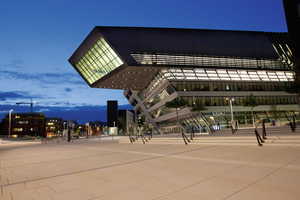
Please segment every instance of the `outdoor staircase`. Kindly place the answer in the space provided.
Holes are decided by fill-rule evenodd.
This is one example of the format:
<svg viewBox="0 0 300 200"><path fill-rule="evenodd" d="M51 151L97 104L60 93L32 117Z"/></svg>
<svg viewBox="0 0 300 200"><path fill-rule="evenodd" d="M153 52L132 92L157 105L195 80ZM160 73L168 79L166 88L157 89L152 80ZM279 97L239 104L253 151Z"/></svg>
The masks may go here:
<svg viewBox="0 0 300 200"><path fill-rule="evenodd" d="M259 146L254 132L255 128L250 128L246 129L240 129L233 135L230 129L221 129L214 133L207 134L196 134L192 141L190 138L191 134L185 134L188 138L191 141L186 144L191 145L248 145ZM300 147L300 129L295 132L292 132L289 126L284 126L280 127L270 127L266 128L267 138L263 144L265 146L296 146ZM147 143L144 139L145 145L157 144L155 145L185 145L184 141L181 135L175 134L169 134L167 135L155 135L149 141L149 136L145 136ZM131 143L130 140L129 138L121 138L118 143L130 143L133 145L138 144L144 144L141 138L136 139L135 135L134 137L135 141ZM262 132L261 128L257 129L262 138Z"/></svg>

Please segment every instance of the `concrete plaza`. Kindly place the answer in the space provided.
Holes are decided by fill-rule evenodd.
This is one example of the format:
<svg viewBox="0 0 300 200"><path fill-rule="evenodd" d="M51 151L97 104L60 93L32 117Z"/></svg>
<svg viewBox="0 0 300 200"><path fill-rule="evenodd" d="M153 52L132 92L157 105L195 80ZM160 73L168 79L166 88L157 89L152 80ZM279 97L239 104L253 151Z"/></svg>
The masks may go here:
<svg viewBox="0 0 300 200"><path fill-rule="evenodd" d="M252 129L244 130L233 135L225 131L219 131L211 135L197 135L195 140L212 140L209 144L202 143L185 145L181 138L181 143L155 143L154 139L145 144L140 142L120 144L116 138L100 138L83 139L68 143L57 143L43 144L39 142L21 141L4 141L4 144L0 144L0 200L25 200L29 199L50 200L86 200L91 199L98 200L139 199L175 200L223 199L233 200L242 199L300 199L300 131L292 132L288 126L267 129L268 138L262 148L258 146ZM169 136L169 140L179 140L181 137ZM218 143L221 138L231 144ZM217 142L212 142L215 137ZM282 141L277 143L276 139Z"/></svg>

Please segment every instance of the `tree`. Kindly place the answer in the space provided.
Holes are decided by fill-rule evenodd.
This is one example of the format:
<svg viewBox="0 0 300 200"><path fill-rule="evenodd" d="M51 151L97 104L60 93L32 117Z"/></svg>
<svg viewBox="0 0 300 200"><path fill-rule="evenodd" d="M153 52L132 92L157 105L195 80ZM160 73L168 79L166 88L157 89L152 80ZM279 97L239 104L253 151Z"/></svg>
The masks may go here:
<svg viewBox="0 0 300 200"><path fill-rule="evenodd" d="M198 112L199 116L199 122L200 134L201 132L201 125L200 123L201 117L200 113L201 115L201 111L207 110L209 108L206 108L203 102L201 101L203 100L198 99L193 103L192 108L192 110L190 111L197 112Z"/></svg>
<svg viewBox="0 0 300 200"><path fill-rule="evenodd" d="M180 98L178 97L169 102L166 102L165 105L166 108L172 108L176 109L177 120L178 126L178 130L180 130L178 116L178 111L183 107L188 105L188 100L182 98L182 97Z"/></svg>
<svg viewBox="0 0 300 200"><path fill-rule="evenodd" d="M297 96L297 101L299 112L299 118L300 116L300 105L299 101L300 89L300 64L298 63L294 63L292 69L292 70L294 73L293 80L289 80L289 81L283 83L282 88L282 90L288 93L292 94L296 94Z"/></svg>
<svg viewBox="0 0 300 200"><path fill-rule="evenodd" d="M75 133L79 134L77 133L81 130L77 127L74 127L74 133Z"/></svg>
<svg viewBox="0 0 300 200"><path fill-rule="evenodd" d="M253 126L254 128L255 126L254 120L253 107L259 106L259 102L257 101L257 97L253 96L253 93L249 94L251 95L244 97L246 98L242 101L241 105L245 107L251 107L252 114Z"/></svg>
<svg viewBox="0 0 300 200"><path fill-rule="evenodd" d="M277 109L277 105L274 103L270 103L270 107L271 111L270 109L271 115L275 118L275 122L277 118L278 119L278 123L280 127L280 119L282 115L282 112L281 114L280 109Z"/></svg>

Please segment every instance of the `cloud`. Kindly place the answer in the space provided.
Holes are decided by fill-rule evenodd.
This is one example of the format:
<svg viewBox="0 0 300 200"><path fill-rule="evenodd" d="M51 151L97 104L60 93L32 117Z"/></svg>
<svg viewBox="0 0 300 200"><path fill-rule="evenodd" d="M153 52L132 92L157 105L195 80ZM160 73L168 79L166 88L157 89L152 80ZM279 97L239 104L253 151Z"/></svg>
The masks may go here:
<svg viewBox="0 0 300 200"><path fill-rule="evenodd" d="M84 81L78 74L74 73L39 73L15 71L4 70L0 70L0 74L7 79L13 80L14 79L17 81L32 81L36 83L56 85L58 84L69 83L79 85L87 85Z"/></svg>
<svg viewBox="0 0 300 200"><path fill-rule="evenodd" d="M12 99L21 98L23 97L23 95L13 92L3 92L1 93L0 91L0 101L4 101L8 99Z"/></svg>
<svg viewBox="0 0 300 200"><path fill-rule="evenodd" d="M0 101L12 100L17 99L15 100L22 99L39 98L44 98L44 96L42 95L33 95L29 94L29 92L18 91L14 92L4 92L0 91Z"/></svg>
<svg viewBox="0 0 300 200"><path fill-rule="evenodd" d="M72 89L70 88L65 88L65 90L63 91L68 92L72 92Z"/></svg>

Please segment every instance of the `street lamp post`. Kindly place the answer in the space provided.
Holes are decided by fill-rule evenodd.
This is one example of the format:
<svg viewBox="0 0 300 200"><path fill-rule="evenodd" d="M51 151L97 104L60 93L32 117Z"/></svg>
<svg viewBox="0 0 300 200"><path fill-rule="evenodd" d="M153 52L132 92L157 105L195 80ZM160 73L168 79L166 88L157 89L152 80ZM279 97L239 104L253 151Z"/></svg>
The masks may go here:
<svg viewBox="0 0 300 200"><path fill-rule="evenodd" d="M231 123L234 119L233 118L233 114L232 101L234 101L234 98L230 97L226 98L226 100L229 100L230 104L231 120Z"/></svg>
<svg viewBox="0 0 300 200"><path fill-rule="evenodd" d="M66 134L65 130L66 132L66 122L62 123L64 124L64 134Z"/></svg>
<svg viewBox="0 0 300 200"><path fill-rule="evenodd" d="M115 131L115 121L113 121L114 126L113 133L114 135Z"/></svg>
<svg viewBox="0 0 300 200"><path fill-rule="evenodd" d="M13 111L12 108L9 112L9 137L10 139L11 127L11 112Z"/></svg>

